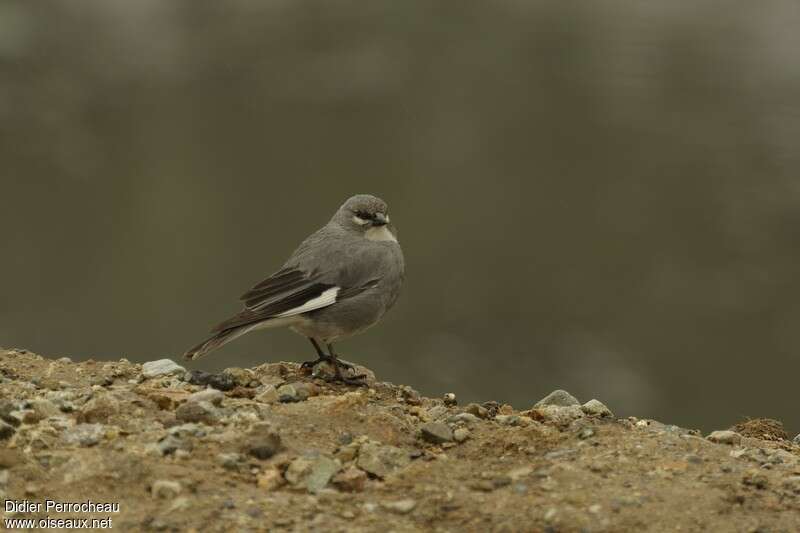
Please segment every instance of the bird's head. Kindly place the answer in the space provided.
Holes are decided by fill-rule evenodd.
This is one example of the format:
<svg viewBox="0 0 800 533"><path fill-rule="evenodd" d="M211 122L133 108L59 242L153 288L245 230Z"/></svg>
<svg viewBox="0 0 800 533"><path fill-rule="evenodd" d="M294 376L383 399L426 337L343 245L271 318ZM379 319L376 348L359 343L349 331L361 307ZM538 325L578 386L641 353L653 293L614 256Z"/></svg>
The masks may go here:
<svg viewBox="0 0 800 533"><path fill-rule="evenodd" d="M363 194L350 197L341 207L334 218L340 224L346 228L363 234L367 238L371 240L389 240L396 241L396 232L390 222L387 204L380 198L370 195Z"/></svg>

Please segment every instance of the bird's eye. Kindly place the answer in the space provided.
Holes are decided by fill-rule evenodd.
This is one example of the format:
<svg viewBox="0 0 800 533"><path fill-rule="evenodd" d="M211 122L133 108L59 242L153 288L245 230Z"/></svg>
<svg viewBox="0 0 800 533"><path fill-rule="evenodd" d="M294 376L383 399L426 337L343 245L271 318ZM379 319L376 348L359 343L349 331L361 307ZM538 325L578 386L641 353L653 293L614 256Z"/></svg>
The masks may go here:
<svg viewBox="0 0 800 533"><path fill-rule="evenodd" d="M370 220L374 217L371 214L364 211L356 211L356 216L364 220Z"/></svg>

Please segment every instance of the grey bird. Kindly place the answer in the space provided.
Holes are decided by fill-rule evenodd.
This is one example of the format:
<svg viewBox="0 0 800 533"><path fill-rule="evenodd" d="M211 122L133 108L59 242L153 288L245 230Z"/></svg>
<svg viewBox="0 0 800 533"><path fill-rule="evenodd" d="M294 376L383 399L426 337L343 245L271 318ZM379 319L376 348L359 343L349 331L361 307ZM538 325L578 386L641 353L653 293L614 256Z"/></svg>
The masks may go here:
<svg viewBox="0 0 800 533"><path fill-rule="evenodd" d="M342 362L334 351L333 343L362 332L378 322L397 300L404 278L404 259L395 228L390 222L387 204L373 195L356 195L346 201L325 226L306 238L279 270L241 296L245 309L212 330L213 336L186 352L184 358L196 359L251 331L267 328L287 327L309 339L317 354L317 360L304 362L302 367L309 368L322 361L332 363L337 380L358 385L361 376L345 377L341 369L352 369L352 365ZM329 351L326 355L319 344L324 344Z"/></svg>

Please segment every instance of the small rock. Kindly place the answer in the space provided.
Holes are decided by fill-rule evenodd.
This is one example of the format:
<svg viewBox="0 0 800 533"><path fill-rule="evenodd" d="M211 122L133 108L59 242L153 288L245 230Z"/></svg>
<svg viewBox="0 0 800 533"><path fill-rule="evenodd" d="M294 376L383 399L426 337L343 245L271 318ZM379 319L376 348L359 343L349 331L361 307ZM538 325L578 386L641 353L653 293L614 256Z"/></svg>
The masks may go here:
<svg viewBox="0 0 800 533"><path fill-rule="evenodd" d="M183 380L191 384L197 385L208 386L221 391L228 391L233 389L236 385L236 384L232 376L224 373L220 374L212 374L198 370L193 370L183 375Z"/></svg>
<svg viewBox="0 0 800 533"><path fill-rule="evenodd" d="M68 364L73 362L71 358L67 357L62 357L58 359L55 361L62 364Z"/></svg>
<svg viewBox="0 0 800 533"><path fill-rule="evenodd" d="M159 480L154 482L151 488L151 494L153 498L160 499L171 499L177 497L181 492L182 488L180 483L176 481L166 480Z"/></svg>
<svg viewBox="0 0 800 533"><path fill-rule="evenodd" d="M800 434L796 435L792 441L792 442L798 445L800 445Z"/></svg>
<svg viewBox="0 0 800 533"><path fill-rule="evenodd" d="M580 405L573 405L565 407L554 405L547 405L532 410L532 412L538 413L544 420L558 426L566 426L570 424L575 420L585 417Z"/></svg>
<svg viewBox="0 0 800 533"><path fill-rule="evenodd" d="M16 430L13 426L2 420L0 420L0 440L5 440L11 438L14 434Z"/></svg>
<svg viewBox="0 0 800 533"><path fill-rule="evenodd" d="M486 419L489 415L489 410L481 405L475 403L471 403L465 407L465 412L471 414L479 418Z"/></svg>
<svg viewBox="0 0 800 533"><path fill-rule="evenodd" d="M224 369L222 373L230 376L236 386L249 387L250 383L255 380L256 377L252 370L236 367Z"/></svg>
<svg viewBox="0 0 800 533"><path fill-rule="evenodd" d="M600 401L595 399L592 399L584 404L581 408L583 412L590 416L607 417L613 417L612 411Z"/></svg>
<svg viewBox="0 0 800 533"><path fill-rule="evenodd" d="M362 492L365 488L368 477L364 471L354 467L349 467L335 475L332 481L335 486L340 490L348 492Z"/></svg>
<svg viewBox="0 0 800 533"><path fill-rule="evenodd" d="M200 422L209 425L215 425L220 419L220 413L212 404L206 401L196 401L194 402L187 402L179 406L175 412L176 419L185 422Z"/></svg>
<svg viewBox="0 0 800 533"><path fill-rule="evenodd" d="M408 453L401 449L390 445L383 445L372 441L368 441L360 446L356 463L356 466L368 473L379 478L384 478L389 474L396 470L406 466L412 461Z"/></svg>
<svg viewBox="0 0 800 533"><path fill-rule="evenodd" d="M595 428L587 427L581 430L578 434L578 438L582 440L585 440L595 436L596 432Z"/></svg>
<svg viewBox="0 0 800 533"><path fill-rule="evenodd" d="M31 413L25 417L25 422L30 423L37 423L42 420L53 416L57 416L61 414L60 409L51 401L44 399L35 399L26 403L26 408L31 410Z"/></svg>
<svg viewBox="0 0 800 533"><path fill-rule="evenodd" d="M448 408L443 405L437 405L427 410L425 415L423 416L423 420L438 420L443 418L449 413Z"/></svg>
<svg viewBox="0 0 800 533"><path fill-rule="evenodd" d="M285 482L285 481L280 471L274 468L270 468L257 476L256 481L259 488L269 491L275 490L281 487Z"/></svg>
<svg viewBox="0 0 800 533"><path fill-rule="evenodd" d="M217 461L225 468L231 470L236 470L240 465L243 462L244 458L241 454L237 453L221 453L217 455Z"/></svg>
<svg viewBox="0 0 800 533"><path fill-rule="evenodd" d="M552 406L567 407L581 404L576 398L566 391L562 390L555 390L534 405L535 409L546 406Z"/></svg>
<svg viewBox="0 0 800 533"><path fill-rule="evenodd" d="M502 425L515 426L525 426L531 423L528 418L521 417L518 415L496 415L495 420Z"/></svg>
<svg viewBox="0 0 800 533"><path fill-rule="evenodd" d="M747 472L743 475L742 482L745 485L754 487L758 489L765 489L769 485L769 481L768 477L764 474L756 470L752 470Z"/></svg>
<svg viewBox="0 0 800 533"><path fill-rule="evenodd" d="M469 430L465 428L457 428L453 433L453 438L455 441L460 443L465 441L469 438L470 434Z"/></svg>
<svg viewBox="0 0 800 533"><path fill-rule="evenodd" d="M253 425L244 443L244 448L247 453L259 459L263 460L268 459L280 450L281 446L281 439L278 433L273 429L270 423L262 422Z"/></svg>
<svg viewBox="0 0 800 533"><path fill-rule="evenodd" d="M381 505L384 509L400 514L406 514L411 512L417 505L415 500L411 499L405 499L397 501L384 503Z"/></svg>
<svg viewBox="0 0 800 533"><path fill-rule="evenodd" d="M452 441L453 439L453 433L449 426L445 424L437 422L430 422L423 424L420 428L420 432L423 439L434 444L439 444Z"/></svg>
<svg viewBox="0 0 800 533"><path fill-rule="evenodd" d="M315 457L300 457L291 462L285 474L286 480L295 487L303 487L309 492L313 494L318 492L324 488L341 467L339 461L330 458L323 455L319 455Z"/></svg>
<svg viewBox="0 0 800 533"><path fill-rule="evenodd" d="M788 477L783 480L783 487L795 493L796 494L800 494L800 475L794 475Z"/></svg>
<svg viewBox="0 0 800 533"><path fill-rule="evenodd" d="M407 404L412 405L419 405L421 402L421 398L419 392L409 386L405 385L400 388L400 393L401 397Z"/></svg>
<svg viewBox="0 0 800 533"><path fill-rule="evenodd" d="M107 423L112 416L116 415L119 411L119 401L106 392L94 397L85 404L83 406L78 414L77 418L79 423Z"/></svg>
<svg viewBox="0 0 800 533"><path fill-rule="evenodd" d="M722 444L728 444L732 445L741 444L742 436L737 433L733 431L727 430L721 430L719 431L714 431L707 437L710 441Z"/></svg>
<svg viewBox="0 0 800 533"><path fill-rule="evenodd" d="M257 401L264 403L274 403L279 401L279 395L275 386L273 385L266 385L262 391L253 398Z"/></svg>
<svg viewBox="0 0 800 533"><path fill-rule="evenodd" d="M306 400L309 397L318 394L318 389L314 384L297 382L283 385L278 388L277 391L278 398L280 402L297 402Z"/></svg>
<svg viewBox="0 0 800 533"><path fill-rule="evenodd" d="M457 403L456 395L452 392L444 394L443 399L445 405L450 406L456 405Z"/></svg>
<svg viewBox="0 0 800 533"><path fill-rule="evenodd" d="M191 441L180 438L169 434L158 442L155 448L163 456L175 454L177 451L181 450L189 452L193 449L193 445Z"/></svg>
<svg viewBox="0 0 800 533"><path fill-rule="evenodd" d="M458 413L447 418L447 423L455 423L462 422L470 424L480 422L480 418L470 413Z"/></svg>
<svg viewBox="0 0 800 533"><path fill-rule="evenodd" d="M213 388L209 388L192 394L187 398L187 402L208 402L215 406L220 406L225 396L223 392Z"/></svg>
<svg viewBox="0 0 800 533"><path fill-rule="evenodd" d="M163 359L159 360L146 362L142 365L142 373L143 377L148 379L186 373L186 369L176 363L170 359Z"/></svg>
<svg viewBox="0 0 800 533"><path fill-rule="evenodd" d="M64 434L64 440L68 443L86 447L94 446L100 442L105 437L105 427L100 424L79 424L67 430Z"/></svg>

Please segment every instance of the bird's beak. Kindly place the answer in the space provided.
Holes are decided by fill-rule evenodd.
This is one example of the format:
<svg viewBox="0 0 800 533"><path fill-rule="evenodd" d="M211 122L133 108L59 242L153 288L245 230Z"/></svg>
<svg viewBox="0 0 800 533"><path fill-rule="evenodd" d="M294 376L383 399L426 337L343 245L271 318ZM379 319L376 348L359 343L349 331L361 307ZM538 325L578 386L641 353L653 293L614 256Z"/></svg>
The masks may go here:
<svg viewBox="0 0 800 533"><path fill-rule="evenodd" d="M373 220L372 221L372 225L375 226L385 226L389 221L388 217L385 215L381 213L376 213Z"/></svg>

